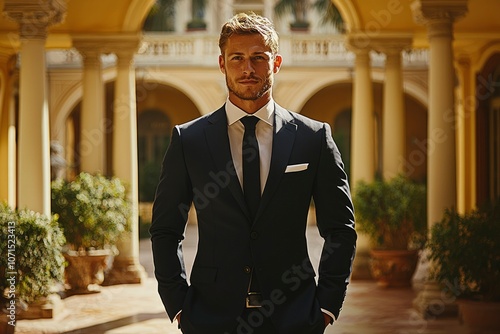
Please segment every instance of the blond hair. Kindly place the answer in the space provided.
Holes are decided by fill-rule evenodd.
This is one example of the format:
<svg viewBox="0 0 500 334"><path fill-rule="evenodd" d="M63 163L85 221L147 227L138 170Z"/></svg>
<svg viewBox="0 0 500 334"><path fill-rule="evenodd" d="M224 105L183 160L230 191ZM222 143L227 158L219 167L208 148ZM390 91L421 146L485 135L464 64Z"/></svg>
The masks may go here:
<svg viewBox="0 0 500 334"><path fill-rule="evenodd" d="M278 53L279 47L279 40L278 35L272 22L265 17L256 14L252 12L248 13L239 13L234 16L223 25L221 31L219 39L219 47L222 55L224 53L224 49L228 39L234 34L242 35L247 34L260 34L264 39L265 45L269 47L274 55Z"/></svg>

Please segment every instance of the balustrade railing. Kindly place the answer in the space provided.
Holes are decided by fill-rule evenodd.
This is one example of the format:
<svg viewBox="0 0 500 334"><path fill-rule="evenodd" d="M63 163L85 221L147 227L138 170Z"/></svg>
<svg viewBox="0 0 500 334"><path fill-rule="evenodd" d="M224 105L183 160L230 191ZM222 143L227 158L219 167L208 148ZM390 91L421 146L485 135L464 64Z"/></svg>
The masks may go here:
<svg viewBox="0 0 500 334"><path fill-rule="evenodd" d="M144 35L136 55L135 60L137 67L147 66L152 64L166 66L206 66L210 67L217 66L217 59L219 54L218 43L218 36L197 34L189 35L165 34L155 34L149 33ZM344 36L340 35L289 35L280 37L280 52L286 61L287 66L314 67L353 67L355 55L346 48ZM81 58L76 50L52 51L48 52L47 60L50 67L62 67L81 66ZM428 61L428 49L414 49L403 52L403 64L407 67L427 67ZM372 63L374 67L383 66L385 55L372 52ZM114 63L114 56L103 56L104 65Z"/></svg>

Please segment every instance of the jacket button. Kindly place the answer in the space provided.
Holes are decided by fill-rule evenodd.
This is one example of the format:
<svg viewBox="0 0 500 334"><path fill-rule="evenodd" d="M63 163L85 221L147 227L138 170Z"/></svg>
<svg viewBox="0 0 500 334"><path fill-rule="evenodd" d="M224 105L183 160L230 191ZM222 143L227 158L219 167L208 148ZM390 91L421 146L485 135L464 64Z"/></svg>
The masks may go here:
<svg viewBox="0 0 500 334"><path fill-rule="evenodd" d="M247 274L250 274L251 272L251 268L249 266L245 266L244 268L244 272Z"/></svg>
<svg viewBox="0 0 500 334"><path fill-rule="evenodd" d="M258 239L259 235L259 233L254 231L250 234L251 239L255 240Z"/></svg>

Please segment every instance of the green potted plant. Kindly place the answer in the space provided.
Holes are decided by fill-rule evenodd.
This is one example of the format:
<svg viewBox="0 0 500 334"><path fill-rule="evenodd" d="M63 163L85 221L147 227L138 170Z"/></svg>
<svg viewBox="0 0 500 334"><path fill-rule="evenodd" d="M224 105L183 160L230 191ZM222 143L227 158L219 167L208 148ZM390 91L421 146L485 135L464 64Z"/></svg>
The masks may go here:
<svg viewBox="0 0 500 334"><path fill-rule="evenodd" d="M321 19L320 24L334 26L339 31L343 32L343 20L336 6L329 0L316 0L312 3L306 0L278 0L275 5L274 10L277 17L281 17L286 14L290 13L294 16L294 21L290 22L290 29L293 31L308 31L310 24L307 18L307 14L310 8L315 8L317 12L321 15Z"/></svg>
<svg viewBox="0 0 500 334"><path fill-rule="evenodd" d="M294 17L294 21L290 23L290 29L293 31L308 31L310 23L307 20L307 13L310 6L307 0L279 0L275 5L274 10L277 16L280 17L288 13L292 13Z"/></svg>
<svg viewBox="0 0 500 334"><path fill-rule="evenodd" d="M99 290L98 285L104 280L104 269L106 269L106 260L116 249L115 244L122 233L128 229L131 208L127 198L127 192L123 182L116 178L109 179L101 175L94 175L82 172L72 181L59 179L52 182L52 212L58 216L60 225L63 230L67 243L64 255L69 263L65 273L66 279L72 293L84 293Z"/></svg>
<svg viewBox="0 0 500 334"><path fill-rule="evenodd" d="M30 318L48 318L53 316L54 308L60 300L54 294L54 290L58 283L62 283L63 279L64 258L62 254L62 249L65 239L55 217L49 217L27 209L19 210L13 210L5 203L0 203L0 247L3 255L0 259L0 272L1 306L3 315L1 325L7 326L2 333L9 329L13 332L16 320Z"/></svg>
<svg viewBox="0 0 500 334"><path fill-rule="evenodd" d="M192 20L187 23L187 31L199 31L206 30L207 25L204 18L205 14L206 0L192 0L191 7Z"/></svg>
<svg viewBox="0 0 500 334"><path fill-rule="evenodd" d="M357 229L368 236L372 246L371 255L372 259L371 264L372 275L381 286L388 287L410 286L412 277L418 260L418 252L423 246L425 240L427 227L426 218L426 185L416 183L403 175L399 175L388 181L378 179L370 183L360 181L355 187L353 197Z"/></svg>
<svg viewBox="0 0 500 334"><path fill-rule="evenodd" d="M500 198L496 202L486 205L466 214L460 214L452 209L446 211L442 220L432 227L428 244L429 258L433 264L430 274L430 278L434 279L456 297L461 319L465 324L490 330L500 328L500 269Z"/></svg>

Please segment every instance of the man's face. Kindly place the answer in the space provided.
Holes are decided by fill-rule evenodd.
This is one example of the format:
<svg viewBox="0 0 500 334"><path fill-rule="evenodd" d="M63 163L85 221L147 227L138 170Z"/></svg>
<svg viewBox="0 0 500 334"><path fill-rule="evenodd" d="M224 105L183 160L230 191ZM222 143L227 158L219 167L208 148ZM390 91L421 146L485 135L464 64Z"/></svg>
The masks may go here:
<svg viewBox="0 0 500 334"><path fill-rule="evenodd" d="M257 102L261 99L269 100L271 93L271 88L273 84L274 74L278 72L280 68L282 60L280 55L273 56L269 47L265 46L263 37L258 34L253 34L249 35L232 35L228 40L224 52L219 58L220 71L226 75L226 83L229 91L230 99L250 100Z"/></svg>

